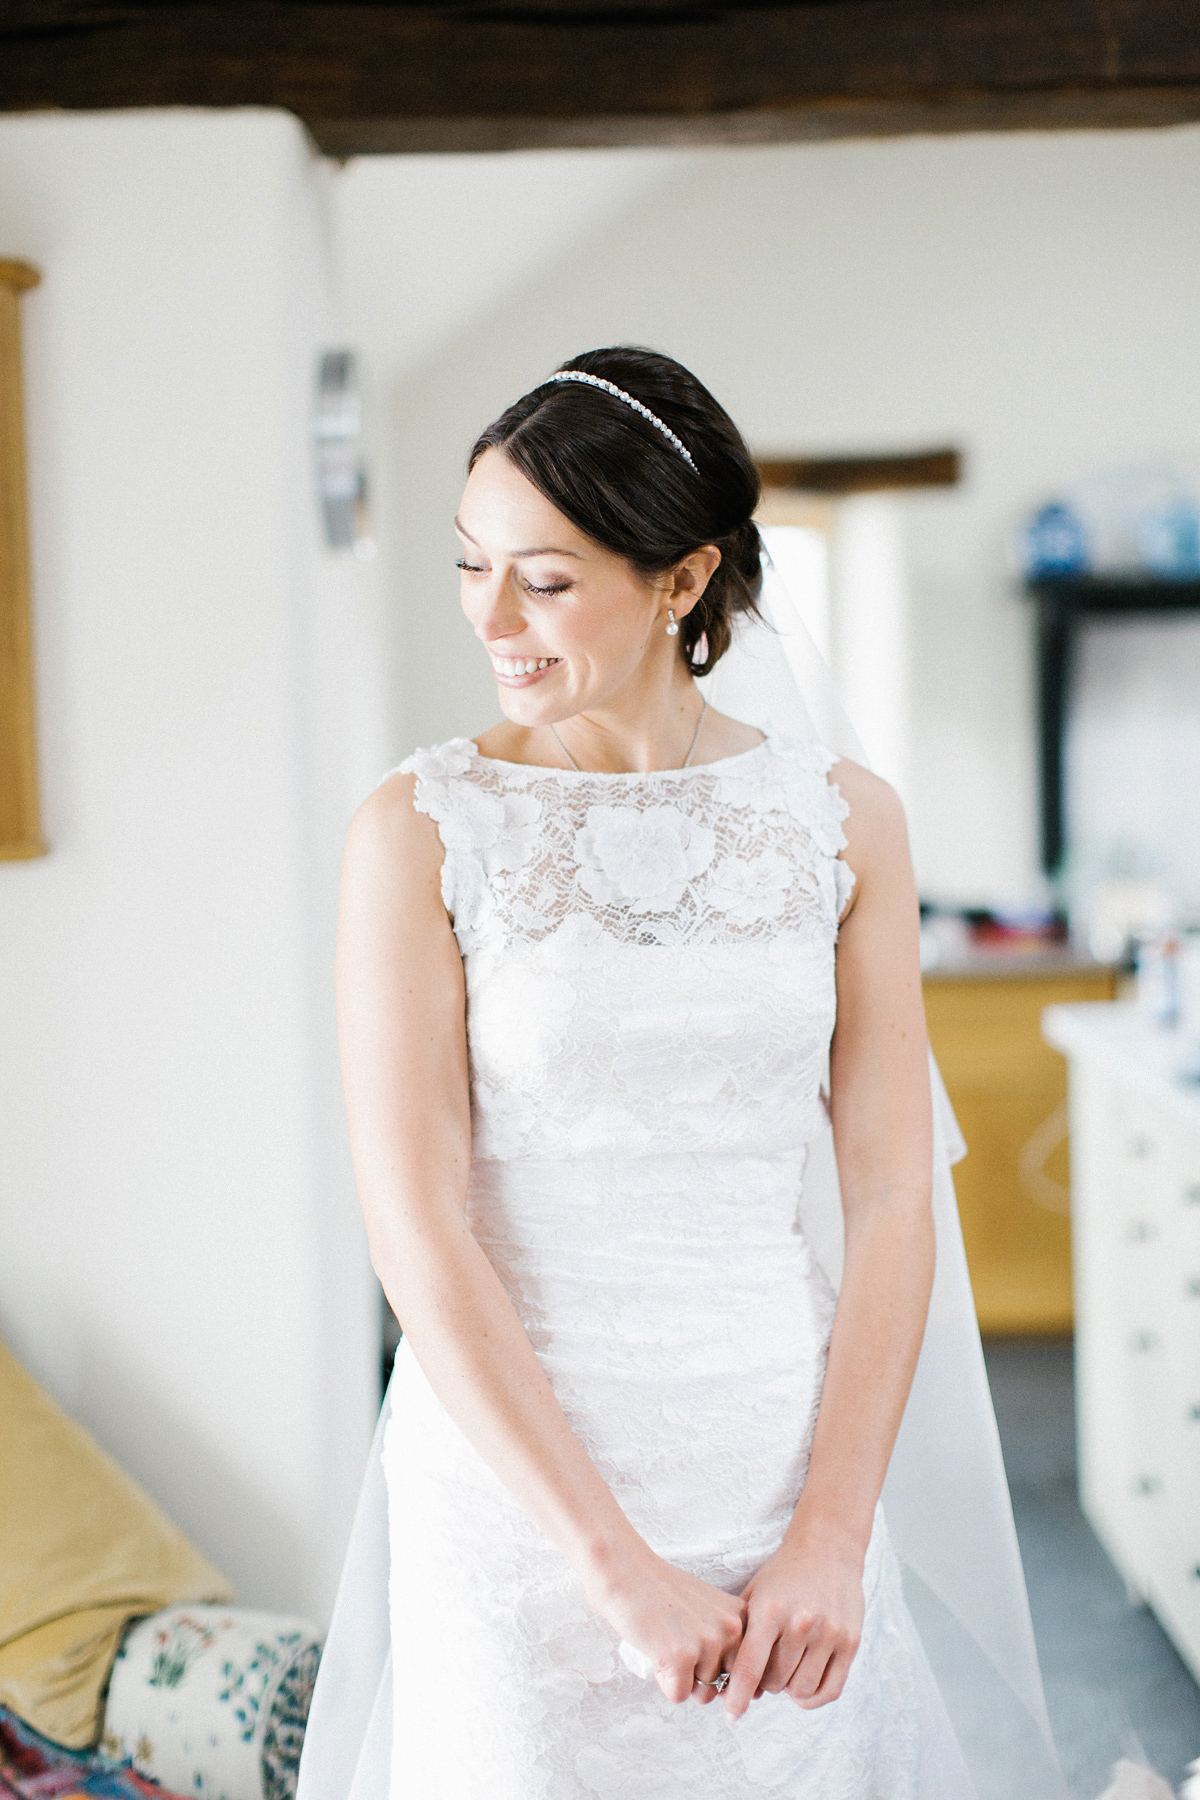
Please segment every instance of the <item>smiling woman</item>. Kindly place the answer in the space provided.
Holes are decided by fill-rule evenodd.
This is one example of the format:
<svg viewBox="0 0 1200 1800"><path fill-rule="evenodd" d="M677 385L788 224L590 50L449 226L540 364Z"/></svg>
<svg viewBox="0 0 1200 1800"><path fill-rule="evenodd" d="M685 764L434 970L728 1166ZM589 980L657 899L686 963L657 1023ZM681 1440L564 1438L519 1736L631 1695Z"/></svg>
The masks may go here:
<svg viewBox="0 0 1200 1800"><path fill-rule="evenodd" d="M583 356L502 415L477 441L456 527L463 542L463 609L487 649L506 702L507 722L479 740L485 756L606 770L650 769L750 748L759 734L733 721L706 717L693 679L710 671L728 646L735 617L756 611L759 537L749 518L758 497L758 476L732 421L679 366L643 350L620 350ZM638 723L608 724L601 703L614 686L625 687ZM695 444L694 458L652 406L671 407ZM634 399L622 381L651 397L650 406ZM606 367L617 379L595 376L593 365Z"/></svg>
<svg viewBox="0 0 1200 1800"><path fill-rule="evenodd" d="M479 741L485 754L508 760L539 760L579 767L576 750L591 767L621 769L632 751L635 767L653 768L672 758L672 750L658 734L678 735L679 718L691 718L690 740L703 705L673 640L681 636L685 645L695 634L669 629L678 620L685 626L718 562L719 552L710 544L679 560L668 576L641 576L624 558L570 524L499 449L485 449L474 459L457 525L469 553L461 560L463 609L487 651L510 718ZM642 741L634 744L605 724L602 705L614 688L630 683L641 695ZM503 535L544 536L556 529L557 543L509 548Z"/></svg>
<svg viewBox="0 0 1200 1800"><path fill-rule="evenodd" d="M505 460L550 504L546 518L566 519L576 529L560 553L577 563L595 562L598 548L619 559L628 573L659 579L702 545L711 552L687 612L679 611L682 656L694 675L707 674L728 647L736 614L755 610L759 573L759 539L751 517L760 493L758 473L732 420L701 385L671 360L646 351L626 348L582 355L509 409L478 438L471 457L471 473L489 449L503 450ZM695 449L693 454L652 408L671 412ZM649 406L629 393L629 385L650 399ZM552 583L559 578L544 568L538 578ZM676 455L663 457L664 441Z"/></svg>
<svg viewBox="0 0 1200 1800"><path fill-rule="evenodd" d="M917 904L900 808L890 788L831 748L719 713L695 686L759 606L758 479L735 426L687 370L646 350L605 350L577 359L503 415L476 443L459 514L463 607L495 670L504 723L412 757L360 809L347 842L339 939L339 1020L352 1145L376 1268L404 1331L364 1515L377 1518L387 1475L391 1660L379 1699L344 1651L362 1633L336 1620L306 1744L301 1800L589 1800L967 1800L975 1789L905 1597L880 1495L918 1358L935 1267L932 1107L920 987ZM841 1176L845 1249L839 1294L800 1226L810 1152L831 1115ZM382 1584L359 1560L374 1524L351 1547L346 1607ZM1057 1795L1053 1759L1023 1766L1029 1800Z"/></svg>

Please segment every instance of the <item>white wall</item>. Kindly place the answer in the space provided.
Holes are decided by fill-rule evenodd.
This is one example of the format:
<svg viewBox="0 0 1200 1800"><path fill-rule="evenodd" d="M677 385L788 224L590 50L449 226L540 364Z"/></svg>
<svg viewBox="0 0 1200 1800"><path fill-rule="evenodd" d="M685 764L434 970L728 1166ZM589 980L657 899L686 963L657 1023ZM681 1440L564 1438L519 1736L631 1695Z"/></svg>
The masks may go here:
<svg viewBox="0 0 1200 1800"><path fill-rule="evenodd" d="M687 167L686 157L673 152L618 150L605 152L376 156L354 159L337 174L335 217L345 305L377 381L391 384L417 374L430 357L477 326L532 283L558 284L582 246L630 209L655 196L669 170Z"/></svg>
<svg viewBox="0 0 1200 1800"><path fill-rule="evenodd" d="M40 745L47 858L0 866L0 1106L0 1335L235 1581L243 1600L327 1615L377 1400L377 1310L345 1152L332 1020L331 959L337 865L347 813L386 752L374 677L381 626L372 576L319 550L307 430L316 349L337 330L329 284L327 170L312 158L298 125L284 115L174 113L0 119L0 251L38 264L44 284L23 302Z"/></svg>
<svg viewBox="0 0 1200 1800"><path fill-rule="evenodd" d="M480 729L497 713L482 658L457 613L450 523L470 439L501 407L573 352L614 341L646 342L674 353L712 386L761 453L903 450L952 442L967 453L967 479L960 489L905 500L912 608L910 809L919 875L926 892L951 900L1019 901L1039 895L1031 619L1005 567L1008 535L1030 507L1080 474L1115 463L1165 460L1200 469L1200 360L1194 354L1194 296L1200 269L1200 128L1152 132L1003 135L710 151L638 153L644 188L578 240L567 208L534 207L528 169L540 165L549 191L595 190L610 153L587 151L483 159L442 210L438 158L373 162L369 196L352 166L334 183L355 329L379 374L377 476L391 509L381 546L402 622L396 687L403 700L407 744ZM486 315L450 308L457 335L409 337L408 312L375 284L369 308L360 298L387 245L392 256L456 292L473 281L487 301ZM1184 652L1193 689L1200 688L1200 659L1193 643ZM387 181L403 178L406 212L401 218ZM1185 797L1174 787L1162 804L1174 820ZM1195 739L1183 775L1195 781Z"/></svg>

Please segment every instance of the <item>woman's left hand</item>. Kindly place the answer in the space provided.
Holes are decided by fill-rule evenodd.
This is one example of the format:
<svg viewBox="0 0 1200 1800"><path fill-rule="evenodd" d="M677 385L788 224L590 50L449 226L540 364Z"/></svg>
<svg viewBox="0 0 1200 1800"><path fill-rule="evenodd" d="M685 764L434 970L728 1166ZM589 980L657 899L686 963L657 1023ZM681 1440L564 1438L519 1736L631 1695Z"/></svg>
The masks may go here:
<svg viewBox="0 0 1200 1800"><path fill-rule="evenodd" d="M742 1589L747 1611L743 1636L723 1699L730 1717L741 1718L752 1700L764 1693L786 1692L804 1709L814 1709L836 1699L841 1693L860 1640L864 1615L863 1558L854 1547L801 1536L785 1542Z"/></svg>

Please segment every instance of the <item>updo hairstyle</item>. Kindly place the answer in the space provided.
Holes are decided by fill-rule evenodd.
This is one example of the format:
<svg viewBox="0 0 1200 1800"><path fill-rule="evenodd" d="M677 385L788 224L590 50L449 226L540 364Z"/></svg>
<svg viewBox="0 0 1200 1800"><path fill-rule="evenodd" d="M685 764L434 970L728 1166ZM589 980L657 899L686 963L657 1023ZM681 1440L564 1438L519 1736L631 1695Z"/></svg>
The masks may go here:
<svg viewBox="0 0 1200 1800"><path fill-rule="evenodd" d="M645 578L663 574L690 553L711 542L722 557L697 605L679 623L678 649L694 675L708 674L729 646L736 614L755 613L761 584L760 539L753 518L761 487L750 453L732 420L695 376L670 357L639 347L617 347L590 351L563 364L561 369L583 371L614 383L655 413L685 445L696 467L691 467L657 428L619 398L580 382L543 383L508 408L477 440L470 456L470 468L489 448L501 449L528 480L577 528L602 547L623 557Z"/></svg>

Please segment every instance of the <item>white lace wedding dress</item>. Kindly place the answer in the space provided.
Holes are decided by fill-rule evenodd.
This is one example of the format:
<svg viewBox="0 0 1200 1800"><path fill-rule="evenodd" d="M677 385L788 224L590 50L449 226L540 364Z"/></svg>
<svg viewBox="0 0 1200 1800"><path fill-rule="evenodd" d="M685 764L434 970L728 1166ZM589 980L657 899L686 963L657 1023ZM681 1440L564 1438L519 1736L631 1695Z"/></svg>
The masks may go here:
<svg viewBox="0 0 1200 1800"><path fill-rule="evenodd" d="M822 1120L820 1090L835 1013L834 958L838 918L854 878L838 856L846 807L826 776L836 757L817 744L770 737L749 752L688 770L600 775L495 762L461 739L412 757L417 806L436 822L445 850L442 889L466 966L474 1144L468 1210L574 1430L637 1529L661 1556L733 1593L779 1545L804 1479L836 1300L796 1221L807 1146ZM877 1513L865 1569L866 1623L842 1698L810 1713L785 1696L762 1696L735 1725L720 1706L673 1705L618 1657L618 1635L587 1605L578 1576L464 1439L402 1344L383 1452L389 1500L394 1701L391 1800L963 1800L974 1791L905 1602L882 1511Z"/></svg>

